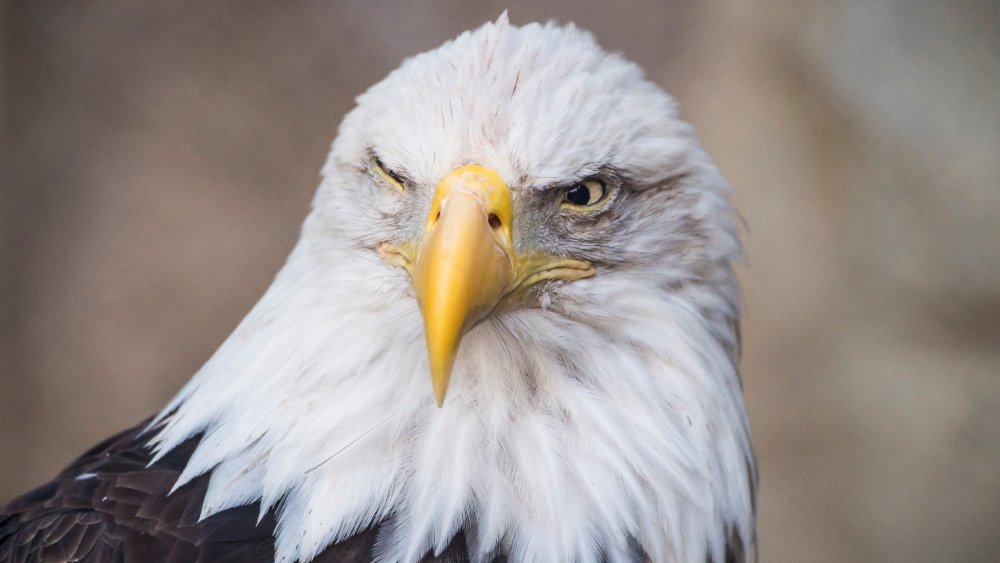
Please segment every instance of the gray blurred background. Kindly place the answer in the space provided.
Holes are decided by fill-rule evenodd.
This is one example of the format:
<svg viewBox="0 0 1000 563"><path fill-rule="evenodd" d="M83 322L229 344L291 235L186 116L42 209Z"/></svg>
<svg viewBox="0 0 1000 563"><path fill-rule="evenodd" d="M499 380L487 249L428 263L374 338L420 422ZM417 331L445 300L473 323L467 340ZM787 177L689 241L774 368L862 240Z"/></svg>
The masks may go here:
<svg viewBox="0 0 1000 563"><path fill-rule="evenodd" d="M156 412L202 364L263 292L295 241L335 129L355 97L406 58L509 10L514 24L552 18L589 28L606 48L623 52L672 94L730 180L746 223L744 384L760 462L759 538L761 561L1000 561L1000 18L996 0L700 2L445 2L369 3L110 0L103 2L13 2L0 7L2 136L0 195L0 503L43 481L97 440Z"/></svg>

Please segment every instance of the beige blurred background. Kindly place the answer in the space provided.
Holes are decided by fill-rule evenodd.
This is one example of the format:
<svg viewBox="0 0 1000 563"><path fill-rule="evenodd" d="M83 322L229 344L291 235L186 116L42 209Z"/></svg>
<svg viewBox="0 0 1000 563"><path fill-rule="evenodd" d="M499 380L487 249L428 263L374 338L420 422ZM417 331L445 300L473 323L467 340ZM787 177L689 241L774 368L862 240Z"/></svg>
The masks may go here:
<svg viewBox="0 0 1000 563"><path fill-rule="evenodd" d="M92 443L157 411L215 349L260 296L293 244L338 123L356 96L406 58L493 18L508 6L513 23L554 18L588 27L606 48L624 52L674 95L731 182L747 225L744 381L760 464L759 537L761 561L1000 561L1000 5L994 0L702 2L443 2L373 3L110 0L103 2L13 2L0 8L3 90L0 214L0 502L44 481Z"/></svg>

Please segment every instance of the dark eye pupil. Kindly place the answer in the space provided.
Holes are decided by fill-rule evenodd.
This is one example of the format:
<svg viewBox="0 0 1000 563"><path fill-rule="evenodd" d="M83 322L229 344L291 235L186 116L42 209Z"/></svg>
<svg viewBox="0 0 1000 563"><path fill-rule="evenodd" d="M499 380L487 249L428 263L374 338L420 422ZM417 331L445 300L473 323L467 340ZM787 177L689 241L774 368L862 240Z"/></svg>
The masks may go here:
<svg viewBox="0 0 1000 563"><path fill-rule="evenodd" d="M386 167L377 156L374 161L376 166L387 175L394 180L402 184L401 178L393 171Z"/></svg>
<svg viewBox="0 0 1000 563"><path fill-rule="evenodd" d="M590 190L582 184L577 184L570 189L566 194L566 201L575 205L588 205L590 202Z"/></svg>

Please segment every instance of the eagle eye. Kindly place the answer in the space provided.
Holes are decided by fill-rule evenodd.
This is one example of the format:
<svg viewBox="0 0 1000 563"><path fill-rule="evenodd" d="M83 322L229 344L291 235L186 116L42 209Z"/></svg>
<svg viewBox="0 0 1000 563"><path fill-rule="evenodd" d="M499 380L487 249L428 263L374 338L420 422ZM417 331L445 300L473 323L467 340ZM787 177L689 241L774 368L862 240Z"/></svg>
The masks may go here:
<svg viewBox="0 0 1000 563"><path fill-rule="evenodd" d="M376 173L386 182L394 186L401 191L405 189L403 180L397 173L386 167L377 156L373 157L372 166Z"/></svg>
<svg viewBox="0 0 1000 563"><path fill-rule="evenodd" d="M604 200L608 190L604 182L598 179L587 179L570 187L564 192L563 199L563 206L576 209L590 207Z"/></svg>

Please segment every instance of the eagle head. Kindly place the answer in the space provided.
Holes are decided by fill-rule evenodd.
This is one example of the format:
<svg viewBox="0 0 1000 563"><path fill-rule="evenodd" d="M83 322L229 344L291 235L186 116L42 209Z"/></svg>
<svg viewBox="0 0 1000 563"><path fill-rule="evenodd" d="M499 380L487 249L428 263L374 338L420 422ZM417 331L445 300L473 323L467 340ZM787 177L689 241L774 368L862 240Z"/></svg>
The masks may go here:
<svg viewBox="0 0 1000 563"><path fill-rule="evenodd" d="M697 147L690 127L677 119L673 99L644 78L639 67L600 48L589 34L573 27L535 26L513 28L501 23L464 34L433 51L410 59L362 96L343 124L324 172L327 177L315 201L315 216L324 227L305 235L355 241L409 275L395 294L415 297L423 316L431 378L438 405L442 404L462 337L481 323L518 308L540 306L580 320L601 315L607 300L620 291L642 294L683 290L688 284L731 282L729 261L738 251L725 185Z"/></svg>
<svg viewBox="0 0 1000 563"><path fill-rule="evenodd" d="M753 460L737 369L739 296L731 263L741 255L727 185L676 111L674 101L625 58L603 51L586 31L552 24L511 27L505 17L408 60L359 98L342 123L298 245L261 302L161 415L153 444L161 455L195 433L203 436L178 485L211 471L203 516L260 499L262 510L279 509L278 559L307 561L329 544L378 525L380 560L408 562L441 550L462 530L474 561L500 552L522 561L602 560L719 561L734 543L748 554L753 538Z"/></svg>

